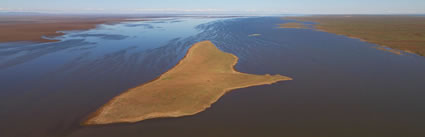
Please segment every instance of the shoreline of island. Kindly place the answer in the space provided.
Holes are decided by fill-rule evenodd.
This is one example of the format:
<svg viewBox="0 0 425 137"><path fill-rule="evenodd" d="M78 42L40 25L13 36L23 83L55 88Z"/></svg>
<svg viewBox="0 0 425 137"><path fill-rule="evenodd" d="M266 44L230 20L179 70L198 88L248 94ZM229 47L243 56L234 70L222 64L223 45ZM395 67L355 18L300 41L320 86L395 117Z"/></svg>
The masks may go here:
<svg viewBox="0 0 425 137"><path fill-rule="evenodd" d="M82 125L93 125L95 124L90 124L88 121L94 117L95 117L100 113L102 112L105 107L106 106L110 105L113 101L114 100L123 94L124 94L130 91L131 90L136 89L138 87L145 85L161 78L164 74L170 70L174 69L176 67L180 64L181 64L182 60L186 58L187 57L189 52L193 47L194 46L192 46L188 48L187 52L181 60L174 66L167 71L150 81L147 82L136 87L132 88L129 89L124 92L121 93L111 99L105 104L98 109L94 112L89 115L81 124Z"/></svg>
<svg viewBox="0 0 425 137"><path fill-rule="evenodd" d="M174 69L185 62L188 58L194 54L193 51L196 48L202 46L202 42L199 42L192 45L187 51L184 57L172 68L158 77L151 81L130 89L116 96L109 101L93 113L88 116L81 124L85 126L92 125L110 124L117 123L132 123L141 121L149 119L160 118L171 118L189 116L197 114L206 110L211 107L211 105L218 101L222 96L231 91L237 89L245 88L255 86L265 85L269 85L277 82L282 81L292 80L292 78L284 76L278 75L271 75L267 74L263 75L259 75L257 76L274 77L280 77L276 79L268 81L260 82L253 84L249 84L238 86L230 87L222 89L220 94L218 94L209 102L201 106L201 109L197 109L196 111L190 112L175 111L165 112L152 112L148 114L141 116L129 118L125 118L118 120L112 120L100 122L95 120L94 119L103 113L107 112L113 108L109 107L115 104L120 97L125 95L132 91L161 79L167 74L173 73ZM225 54L231 55L234 60L231 65L231 69L232 73L237 74L245 74L235 70L234 66L238 63L238 57L234 55L229 53L223 52ZM202 41L204 42L211 43L210 41ZM253 75L252 73L248 75Z"/></svg>

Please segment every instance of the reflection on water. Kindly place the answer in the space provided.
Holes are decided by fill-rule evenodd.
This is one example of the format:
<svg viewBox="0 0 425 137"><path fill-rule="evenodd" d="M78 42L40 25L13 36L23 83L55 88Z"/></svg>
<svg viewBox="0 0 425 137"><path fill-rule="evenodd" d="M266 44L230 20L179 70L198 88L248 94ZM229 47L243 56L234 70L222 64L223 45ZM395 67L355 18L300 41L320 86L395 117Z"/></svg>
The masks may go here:
<svg viewBox="0 0 425 137"><path fill-rule="evenodd" d="M412 137L424 135L425 96L425 58L414 55L401 56L371 48L375 45L337 35L305 29L278 29L276 24L288 22L275 17L262 17L260 18L209 19L180 18L141 22L130 22L112 25L102 25L95 29L84 31L70 31L65 35L57 38L60 42L39 44L25 43L0 43L0 121L0 130L4 136L49 136L90 137L94 136L113 137L124 136L128 137L137 136L288 136L302 137L321 136L408 136ZM87 127L80 127L79 122L111 98L123 91L153 79L173 66L182 58L190 45L201 40L210 40L222 50L237 55L240 59L236 67L239 71L258 74L280 74L294 78L293 81L236 90L226 95L206 111L194 116L168 119L154 119L132 124L121 124ZM262 34L255 37L249 37L250 34Z"/></svg>
<svg viewBox="0 0 425 137"><path fill-rule="evenodd" d="M76 37L76 38L80 37L84 38L91 37L98 37L104 40L122 40L128 37L128 36L121 35L111 34L77 34L75 35L70 36L72 37Z"/></svg>
<svg viewBox="0 0 425 137"><path fill-rule="evenodd" d="M65 35L57 38L61 42L44 43L40 44L34 43L0 43L0 103L0 112L1 120L0 129L8 129L5 135L31 136L60 135L66 132L72 131L73 127L78 127L80 120L115 95L130 88L151 80L175 65L183 56L189 45L193 44L193 41L186 41L187 37L198 34L203 30L196 29L197 25L219 19L188 19L182 18L177 21L168 19L163 21L128 22L114 25L102 25L95 29L84 31L70 31ZM21 132L22 128L26 128L26 132Z"/></svg>

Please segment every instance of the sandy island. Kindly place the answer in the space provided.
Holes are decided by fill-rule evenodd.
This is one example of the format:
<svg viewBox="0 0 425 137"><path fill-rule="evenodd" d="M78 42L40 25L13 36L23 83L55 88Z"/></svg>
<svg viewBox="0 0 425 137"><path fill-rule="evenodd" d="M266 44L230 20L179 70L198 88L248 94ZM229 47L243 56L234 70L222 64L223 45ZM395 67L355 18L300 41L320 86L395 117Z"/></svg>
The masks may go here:
<svg viewBox="0 0 425 137"><path fill-rule="evenodd" d="M57 40L44 39L43 36L49 37L53 37L63 35L63 33L59 33L56 31L82 30L85 30L95 28L99 24L106 24L117 23L125 21L141 21L147 19L127 20L135 17L128 17L106 16L61 16L0 16L0 42L12 42L21 41L44 42L52 42Z"/></svg>
<svg viewBox="0 0 425 137"><path fill-rule="evenodd" d="M209 41L204 41L195 44L189 49L186 55L176 66L152 81L129 90L115 97L95 112L82 124L87 125L103 124L128 122L136 122L148 119L166 117L178 117L192 115L196 114L208 108L222 96L227 92L234 89L260 85L271 84L279 81L292 80L291 78L279 75L257 75L238 72L233 68L237 62L238 58L232 54L220 51L214 44Z"/></svg>

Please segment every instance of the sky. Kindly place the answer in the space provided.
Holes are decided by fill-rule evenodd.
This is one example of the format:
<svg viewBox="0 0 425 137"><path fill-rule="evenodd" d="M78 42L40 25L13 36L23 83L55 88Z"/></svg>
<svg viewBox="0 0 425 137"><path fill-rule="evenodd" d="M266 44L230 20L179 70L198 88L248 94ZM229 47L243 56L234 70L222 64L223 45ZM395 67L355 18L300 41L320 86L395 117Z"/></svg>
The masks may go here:
<svg viewBox="0 0 425 137"><path fill-rule="evenodd" d="M425 14L425 0L0 0L0 12L34 12L57 13L162 13L193 14L254 14Z"/></svg>

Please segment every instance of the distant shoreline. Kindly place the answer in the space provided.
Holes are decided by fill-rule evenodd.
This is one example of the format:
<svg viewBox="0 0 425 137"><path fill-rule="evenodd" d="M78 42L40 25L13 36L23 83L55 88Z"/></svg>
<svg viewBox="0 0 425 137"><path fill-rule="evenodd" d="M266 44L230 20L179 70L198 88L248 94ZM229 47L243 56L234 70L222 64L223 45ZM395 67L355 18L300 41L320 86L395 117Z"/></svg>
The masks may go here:
<svg viewBox="0 0 425 137"><path fill-rule="evenodd" d="M240 17L242 16L228 15L173 15L139 14L91 14L39 14L35 13L31 14L17 13L15 14L0 14L0 36L0 43L9 42L22 42L22 41L39 43L60 41L53 38L65 34L59 31L83 30L87 30L95 28L99 25L104 24L114 24L124 22L145 21L149 21L154 20L159 18L182 17L214 18L231 18Z"/></svg>
<svg viewBox="0 0 425 137"><path fill-rule="evenodd" d="M101 24L111 24L129 21L145 21L150 19L142 19L138 18L135 20L128 20L136 17L132 17L98 16L0 16L0 35L0 42L17 42L21 41L40 42L54 42L59 40L47 39L44 37L55 37L60 36L65 34L57 31L83 30L86 30L94 28Z"/></svg>
<svg viewBox="0 0 425 137"><path fill-rule="evenodd" d="M288 22L290 23L279 24L279 28L290 28L303 29L307 29L308 27L301 23L292 22Z"/></svg>
<svg viewBox="0 0 425 137"><path fill-rule="evenodd" d="M304 16L282 17L285 19L291 19L301 21L316 22L315 27L316 30L332 33L345 36L380 45L377 49L383 50L398 54L404 54L400 51L417 54L425 57L425 16L418 16L408 15L404 16L400 15L330 15L317 16ZM388 49L387 47L391 48L393 49Z"/></svg>

